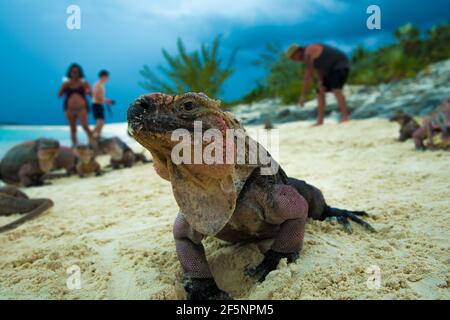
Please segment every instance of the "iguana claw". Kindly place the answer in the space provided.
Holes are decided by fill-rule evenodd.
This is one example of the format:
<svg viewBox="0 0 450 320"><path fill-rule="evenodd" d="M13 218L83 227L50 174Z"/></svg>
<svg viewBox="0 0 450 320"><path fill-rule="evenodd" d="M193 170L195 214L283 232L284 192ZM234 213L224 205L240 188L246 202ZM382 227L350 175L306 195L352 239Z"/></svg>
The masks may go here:
<svg viewBox="0 0 450 320"><path fill-rule="evenodd" d="M194 278L186 277L184 283L184 288L187 294L187 300L230 300L232 299L230 295L219 288L213 278Z"/></svg>
<svg viewBox="0 0 450 320"><path fill-rule="evenodd" d="M263 282L269 273L277 268L279 261L283 258L287 258L288 263L294 262L298 257L298 252L292 253L283 253L277 252L273 250L268 250L264 255L264 259L260 264L255 267L251 268L247 267L244 273L248 276L258 278L258 282Z"/></svg>
<svg viewBox="0 0 450 320"><path fill-rule="evenodd" d="M343 225L344 230L349 234L352 234L353 230L351 224L349 220L351 220L359 224L368 230L372 232L376 232L376 230L367 222L360 218L360 216L370 216L366 212L362 211L352 211L334 208L329 208L326 212L325 217L326 219L331 218L335 218L339 223Z"/></svg>

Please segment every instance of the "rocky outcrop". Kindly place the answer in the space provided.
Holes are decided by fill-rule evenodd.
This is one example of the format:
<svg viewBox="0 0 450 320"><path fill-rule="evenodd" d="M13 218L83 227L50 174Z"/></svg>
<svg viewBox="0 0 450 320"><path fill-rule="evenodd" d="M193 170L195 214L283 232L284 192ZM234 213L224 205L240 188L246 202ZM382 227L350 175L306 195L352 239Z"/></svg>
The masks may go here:
<svg viewBox="0 0 450 320"><path fill-rule="evenodd" d="M352 119L361 119L375 117L389 118L397 111L402 110L413 115L420 116L429 114L444 99L450 98L450 60L446 60L427 67L413 78L374 86L346 86L345 90ZM303 108L293 105L283 105L276 99L268 99L248 105L237 105L233 110L237 117L246 124L263 124L269 119L274 123L314 119L316 114L316 100L308 101ZM327 94L327 105L326 116L338 117L338 107L332 94Z"/></svg>

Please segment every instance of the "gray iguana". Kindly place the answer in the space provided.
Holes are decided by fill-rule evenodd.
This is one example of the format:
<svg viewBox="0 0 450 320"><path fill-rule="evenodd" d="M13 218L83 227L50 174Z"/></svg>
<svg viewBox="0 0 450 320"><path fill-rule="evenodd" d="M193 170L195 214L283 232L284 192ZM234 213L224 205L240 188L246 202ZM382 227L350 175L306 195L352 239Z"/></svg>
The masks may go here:
<svg viewBox="0 0 450 320"><path fill-rule="evenodd" d="M93 174L97 176L102 175L102 170L100 165L95 158L95 153L92 147L85 145L79 145L76 147L76 151L78 158L78 162L76 166L76 170L78 175L82 178L88 175Z"/></svg>
<svg viewBox="0 0 450 320"><path fill-rule="evenodd" d="M172 150L179 141L172 139L172 133L177 129L185 129L191 134L195 131L194 121L201 121L203 130L216 129L224 135L228 129L244 129L231 113L223 112L220 108L220 102L209 98L201 93L188 93L172 96L159 93L153 93L138 97L129 107L127 114L130 134L143 146L151 152L155 169L158 175L171 183L174 196L179 206L180 210L175 220L173 228L177 254L185 275L184 286L188 299L229 299L229 295L218 287L212 275L206 258L202 240L206 236L211 236L234 243L259 240L272 239L272 244L259 265L246 270L247 274L263 281L268 273L276 269L280 259L287 258L288 262L295 261L303 245L304 231L307 218L322 220L332 216L342 224L347 232L351 233L352 229L349 219L354 221L371 231L375 231L370 225L359 217L368 215L362 211L349 211L328 206L320 190L303 181L288 177L280 167L272 174L263 173L264 165L247 163L223 163L201 164L173 163ZM236 137L229 145L223 146L234 150L238 141ZM244 132L244 140L248 142L253 140ZM201 141L205 146L212 142ZM266 150L258 145L266 154L270 157ZM249 158L250 152L243 157Z"/></svg>
<svg viewBox="0 0 450 320"><path fill-rule="evenodd" d="M0 216L5 216L18 213L24 214L24 216L12 222L0 227L0 232L12 230L26 221L34 218L53 206L53 202L49 199L29 199L26 194L13 187L0 187Z"/></svg>
<svg viewBox="0 0 450 320"><path fill-rule="evenodd" d="M417 122L411 115L403 113L402 111L397 111L389 120L392 122L396 122L400 125L399 136L398 141L403 142L407 140L412 138L414 133L420 126Z"/></svg>
<svg viewBox="0 0 450 320"><path fill-rule="evenodd" d="M109 138L101 139L98 144L101 151L106 153L110 155L110 164L113 169L117 169L122 166L128 168L132 167L135 163L140 161L144 163L151 162L146 159L145 155L139 153L135 153L127 144L118 137Z"/></svg>
<svg viewBox="0 0 450 320"><path fill-rule="evenodd" d="M55 170L59 170L64 169L66 172L67 176L69 176L76 173L76 167L78 160L78 158L75 152L72 148L64 146L60 146L58 154L54 161L54 165L53 168Z"/></svg>
<svg viewBox="0 0 450 320"><path fill-rule="evenodd" d="M10 149L3 158L0 163L0 179L9 184L16 184L27 187L30 186L39 186L44 184L43 176L52 169L54 161L57 156L59 148L59 142L55 140L42 138L36 140L22 143Z"/></svg>

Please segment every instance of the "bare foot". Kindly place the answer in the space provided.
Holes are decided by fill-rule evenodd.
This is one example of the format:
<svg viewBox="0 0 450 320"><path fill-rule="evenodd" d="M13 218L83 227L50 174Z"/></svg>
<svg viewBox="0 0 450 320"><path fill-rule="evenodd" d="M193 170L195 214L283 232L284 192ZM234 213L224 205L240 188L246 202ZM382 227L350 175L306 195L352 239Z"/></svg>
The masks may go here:
<svg viewBox="0 0 450 320"><path fill-rule="evenodd" d="M340 120L339 123L344 123L349 122L349 119L348 118L344 118Z"/></svg>
<svg viewBox="0 0 450 320"><path fill-rule="evenodd" d="M317 127L323 125L323 122L319 122L321 123L316 123L310 126L311 127Z"/></svg>

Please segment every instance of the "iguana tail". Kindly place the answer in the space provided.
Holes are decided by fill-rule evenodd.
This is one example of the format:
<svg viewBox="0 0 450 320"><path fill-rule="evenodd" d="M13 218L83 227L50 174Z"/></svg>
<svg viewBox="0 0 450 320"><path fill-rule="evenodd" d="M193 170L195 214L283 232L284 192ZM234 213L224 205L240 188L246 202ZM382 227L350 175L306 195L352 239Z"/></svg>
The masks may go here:
<svg viewBox="0 0 450 320"><path fill-rule="evenodd" d="M372 232L376 232L376 230L367 222L360 218L362 216L369 216L367 212L363 211L354 211L343 209L336 208L326 205L323 212L323 219L335 217L339 223L343 224L345 229L348 233L352 233L351 226L347 220L351 220L361 225L368 230Z"/></svg>
<svg viewBox="0 0 450 320"><path fill-rule="evenodd" d="M32 200L35 201L40 200L41 202L36 208L26 213L25 214L25 215L18 219L12 222L0 227L0 233L14 229L28 220L34 218L44 212L50 208L54 205L53 201L49 199L35 199L37 200Z"/></svg>
<svg viewBox="0 0 450 320"><path fill-rule="evenodd" d="M304 181L293 178L287 178L289 184L295 188L306 200L308 203L309 208L308 213L308 217L317 220L324 220L329 218L333 218L343 225L345 232L352 233L352 227L349 220L351 220L361 225L369 231L375 232L375 229L371 225L359 217L362 216L369 216L365 211L353 211L331 207L327 204L321 191L317 188L308 184Z"/></svg>

